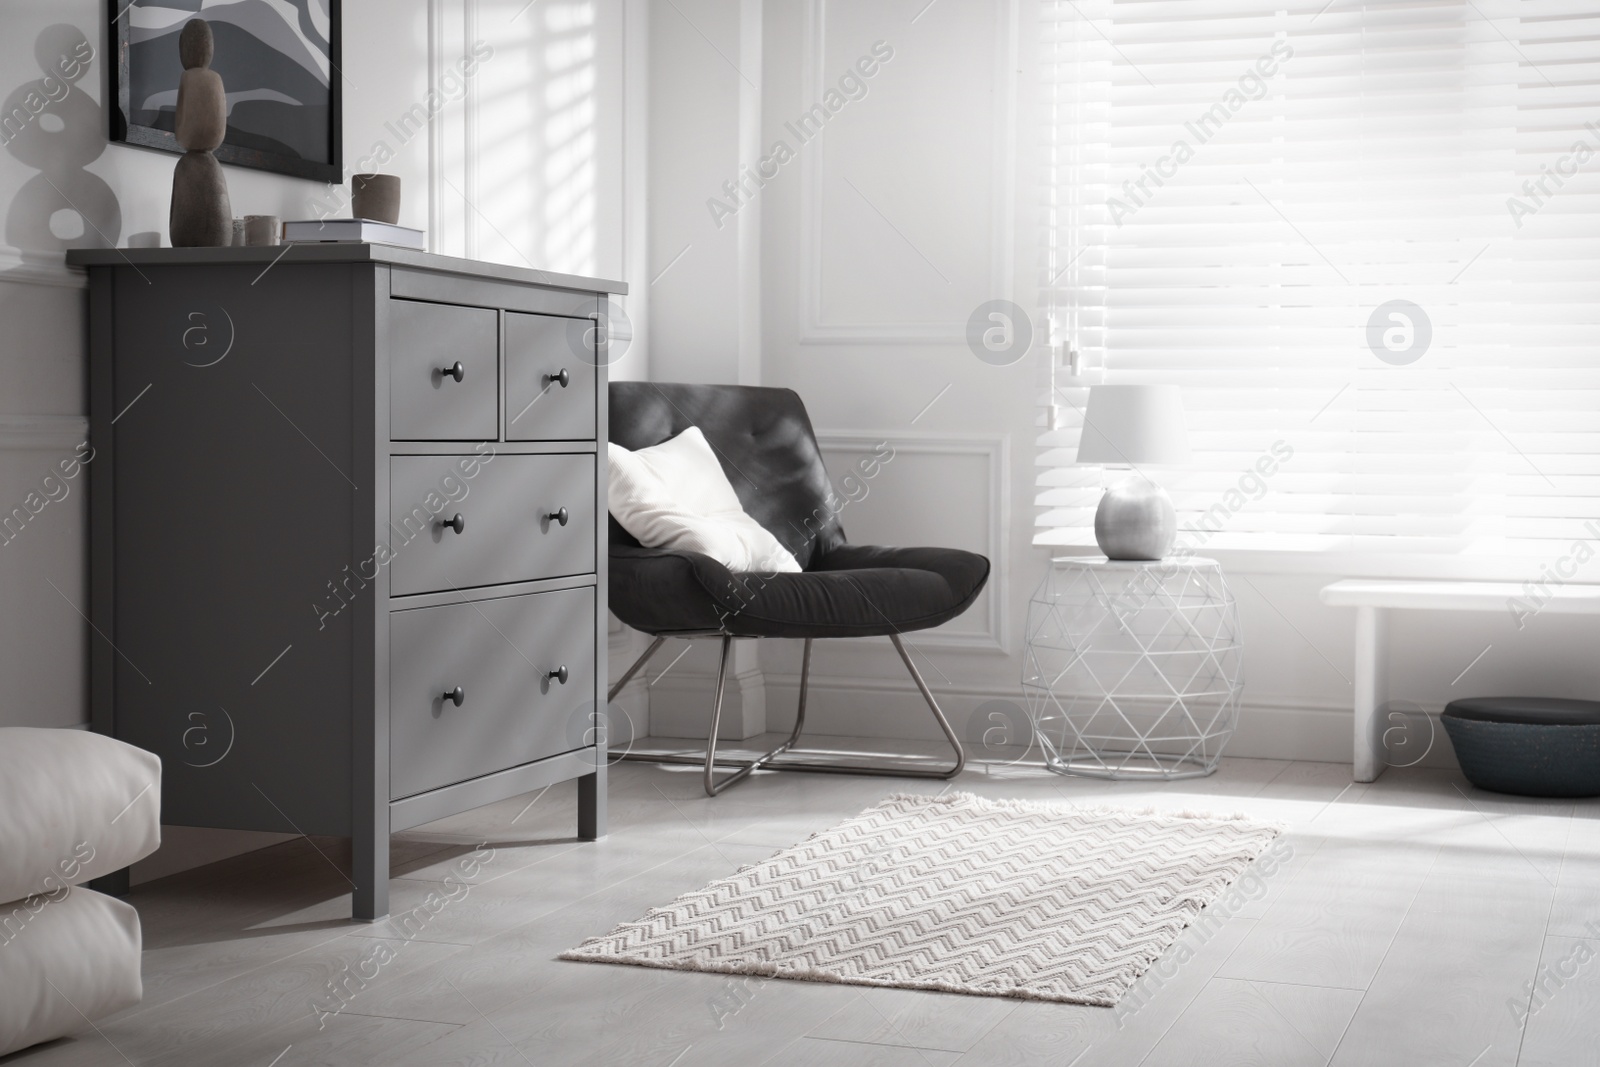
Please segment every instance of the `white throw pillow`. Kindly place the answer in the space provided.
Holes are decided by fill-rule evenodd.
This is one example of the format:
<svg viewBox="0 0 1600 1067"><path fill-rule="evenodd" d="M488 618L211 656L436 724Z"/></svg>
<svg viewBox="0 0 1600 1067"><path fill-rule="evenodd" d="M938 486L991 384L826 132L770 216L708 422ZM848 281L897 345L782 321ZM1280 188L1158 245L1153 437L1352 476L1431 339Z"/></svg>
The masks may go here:
<svg viewBox="0 0 1600 1067"><path fill-rule="evenodd" d="M142 997L140 924L137 910L125 903L83 888L62 887L53 894L0 905L0 1032L0 1055L89 1028L85 1018L98 1019L138 1003Z"/></svg>
<svg viewBox="0 0 1600 1067"><path fill-rule="evenodd" d="M68 729L0 727L0 902L48 893L110 873L152 854L160 844L161 763L157 755L103 735Z"/></svg>
<svg viewBox="0 0 1600 1067"><path fill-rule="evenodd" d="M646 547L678 549L704 553L736 572L797 572L802 569L791 553L765 528L745 512L718 459L698 427L691 427L661 444L633 451L612 443L608 445L610 472L608 491L609 510L623 528Z"/></svg>

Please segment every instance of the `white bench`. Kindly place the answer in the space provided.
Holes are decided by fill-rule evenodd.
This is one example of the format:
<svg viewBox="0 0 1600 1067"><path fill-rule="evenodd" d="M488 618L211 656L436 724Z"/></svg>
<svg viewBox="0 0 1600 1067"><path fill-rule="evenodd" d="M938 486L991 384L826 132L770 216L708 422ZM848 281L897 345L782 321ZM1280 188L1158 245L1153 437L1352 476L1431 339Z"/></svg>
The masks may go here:
<svg viewBox="0 0 1600 1067"><path fill-rule="evenodd" d="M1338 581L1321 589L1321 601L1332 606L1356 608L1354 682L1354 780L1361 782L1373 782L1386 766L1382 757L1382 723L1380 714L1388 699L1387 672L1387 612L1391 610L1498 611L1512 615L1519 603L1531 614L1600 614L1600 585L1547 585L1535 599L1521 584L1504 582L1368 580L1356 579Z"/></svg>

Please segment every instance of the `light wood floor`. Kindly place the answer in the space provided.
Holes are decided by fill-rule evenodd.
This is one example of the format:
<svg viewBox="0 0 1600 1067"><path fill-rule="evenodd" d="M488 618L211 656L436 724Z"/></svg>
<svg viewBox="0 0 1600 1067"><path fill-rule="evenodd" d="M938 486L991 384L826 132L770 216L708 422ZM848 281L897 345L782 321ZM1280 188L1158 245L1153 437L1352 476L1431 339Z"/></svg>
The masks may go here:
<svg viewBox="0 0 1600 1067"><path fill-rule="evenodd" d="M8 1067L412 1065L817 1066L894 1067L1240 1065L1563 1065L1600 1063L1600 803L1531 801L1473 791L1454 771L1390 770L1374 785L1351 785L1349 766L1230 758L1212 778L1166 786L1063 779L1029 767L975 766L951 787L988 795L1246 813L1289 823L1293 856L1264 892L1206 936L1191 929L1117 1010L556 961L556 953L853 814L895 790L940 791L946 784L799 774L761 774L713 801L702 796L695 771L626 762L612 767L611 836L593 845L574 841L575 793L570 784L487 807L395 836L393 908L436 908L417 929L351 923L342 842L304 838L140 886L131 895L145 926L145 1002L85 1033L1 1060ZM494 851L463 889L446 882L483 841Z"/></svg>

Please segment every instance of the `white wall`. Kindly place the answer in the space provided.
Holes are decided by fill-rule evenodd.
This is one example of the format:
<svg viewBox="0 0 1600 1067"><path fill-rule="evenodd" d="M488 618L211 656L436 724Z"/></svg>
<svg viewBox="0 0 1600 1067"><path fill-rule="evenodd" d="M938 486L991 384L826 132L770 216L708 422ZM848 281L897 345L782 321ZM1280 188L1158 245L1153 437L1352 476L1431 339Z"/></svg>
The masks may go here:
<svg viewBox="0 0 1600 1067"><path fill-rule="evenodd" d="M978 302L999 297L1033 309L1040 261L1033 235L1037 182L1035 11L1029 0L940 0L933 4L851 0L800 0L763 6L760 150L739 157L752 166L782 138L796 154L721 231L710 225L707 204L734 163L739 84L726 63L689 31L675 41L678 66L655 59L652 94L674 117L653 119L652 255L661 260L687 243L708 257L669 279L673 313L656 316L654 378L734 381L725 312L736 286L727 232L759 208L761 257L760 382L796 388L804 397L838 479L875 441L889 441L897 455L842 518L852 540L953 545L983 552L996 564L986 597L960 620L913 639L924 674L962 728L986 699L1021 700L1023 630L1029 596L1042 577L1049 553L1031 546L1036 357L1007 368L988 367L967 350L961 331ZM1246 645L1245 713L1231 753L1349 761L1353 613L1323 607L1316 591L1337 576L1312 561L1258 557L1224 559L1241 608ZM1596 697L1600 692L1594 655L1600 621L1541 615L1519 632L1508 615L1400 615L1392 630L1392 695L1436 712L1452 697L1505 692ZM820 730L848 734L932 738L938 735L887 642L856 641L819 644L809 719ZM652 692L652 706L672 709L662 724L686 733L705 721L715 649L703 641ZM845 103L819 137L802 145L786 124L807 110L880 39L895 52L867 82L866 97ZM765 642L759 665L768 696L764 725L777 730L791 723L799 663L799 643ZM681 5L729 56L735 40L733 0ZM657 141L667 120L682 132L683 158ZM1441 733L1429 762L1453 759Z"/></svg>
<svg viewBox="0 0 1600 1067"><path fill-rule="evenodd" d="M1019 697L1023 617L1047 555L1032 546L1032 362L994 369L968 352L960 331L976 303L1001 295L1033 307L1034 65L1028 0L940 0L936 3L726 0L539 0L345 0L346 156L352 164L369 154L392 122L479 39L496 49L462 100L448 105L427 137L389 146L407 187L402 221L430 228L440 251L628 279L634 338L614 376L787 385L802 392L837 474L881 440L897 454L842 518L853 540L951 544L987 553L997 566L986 596L963 618L913 641L925 674L959 724L985 699ZM43 75L37 55L80 33L97 50L39 164L0 152L0 199L8 218L0 253L0 503L17 505L85 434L82 280L60 267L62 248L164 234L172 156L105 142L105 12L98 0L11 0L0 37L0 88L8 94ZM1228 559L1244 614L1248 710L1233 752L1347 759L1350 619L1315 600L1329 573ZM0 683L10 695L0 725L74 726L87 719L83 484L75 482L0 553ZM1393 695L1433 709L1468 691L1594 695L1600 622L1541 615L1521 630L1497 616L1400 616L1393 631ZM885 641L825 643L817 652L816 728L846 733L932 737L932 726ZM798 645L740 651L740 708L729 720L732 733L786 725L797 679ZM703 723L714 649L702 642L651 693L662 725L679 732ZM226 167L235 212L304 215L328 191L318 184ZM789 128L880 40L894 50L818 137L803 143ZM794 156L730 215L709 208L782 140ZM87 226L62 208L40 171L84 182ZM640 646L617 630L614 660Z"/></svg>
<svg viewBox="0 0 1600 1067"><path fill-rule="evenodd" d="M377 154L404 182L401 223L428 229L435 251L626 280L644 288L646 0L345 0L343 5L344 151L348 171ZM41 66L84 39L95 49L87 75L40 119L41 137L13 142L0 155L0 203L6 218L0 254L0 511L19 505L86 434L84 278L63 268L65 247L164 243L174 155L108 143L106 6L101 0L8 0L0 25L0 95L7 96L44 76ZM79 478L0 550L0 692L0 725L71 727L87 722L87 648L84 484ZM226 166L233 212L310 218L318 202L339 202L325 185ZM388 126L437 86L452 87L445 75L480 42L493 50L461 91L452 92L427 134L402 142ZM636 377L645 365L648 342L645 300L624 299L623 304L643 333L612 373ZM208 846L186 834L197 855Z"/></svg>
<svg viewBox="0 0 1600 1067"><path fill-rule="evenodd" d="M762 215L758 205L718 220L705 208L706 198L739 177L740 160L752 157L760 135L763 74L763 6L759 0L679 0L653 8L649 30L649 276L644 285L650 304L650 378L665 381L761 383ZM666 735L705 733L709 713L703 678L691 667L702 654L714 658L714 648L694 648L682 662L691 670L653 687L646 702L642 675L622 702L636 729ZM765 686L756 647L747 644L735 648L735 680L725 704L722 735L744 738L765 729ZM614 675L643 651L644 641L619 635L611 648ZM650 670L665 668L683 649L675 641L659 653Z"/></svg>
<svg viewBox="0 0 1600 1067"><path fill-rule="evenodd" d="M983 553L995 566L987 590L966 614L941 628L906 638L920 669L959 727L976 705L996 694L1019 695L1021 611L1037 575L1028 549L1033 370L1027 361L1001 369L979 361L964 344L967 317L984 300L1019 298L1014 280L1028 276L1016 247L1017 196L1032 187L1013 178L1027 139L1016 136L1020 94L1014 57L1013 2L943 0L918 14L921 4L809 2L768 6L766 142L783 139L798 155L763 192L766 269L763 381L794 388L804 397L837 482L880 441L894 450L894 459L865 484L866 497L845 507L841 519L852 541L944 545ZM890 644L880 640L823 643L813 657L819 691L807 714L820 732L938 737ZM773 690L768 719L776 726L791 722L799 669L797 646L774 648L765 663ZM817 137L800 144L797 119L832 93L846 100Z"/></svg>

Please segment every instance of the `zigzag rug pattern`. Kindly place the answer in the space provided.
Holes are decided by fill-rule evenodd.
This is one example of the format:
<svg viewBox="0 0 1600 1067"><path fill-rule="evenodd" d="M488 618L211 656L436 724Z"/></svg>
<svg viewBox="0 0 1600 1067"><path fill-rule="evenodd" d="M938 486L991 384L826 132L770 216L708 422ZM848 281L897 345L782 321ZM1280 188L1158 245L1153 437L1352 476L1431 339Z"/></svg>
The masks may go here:
<svg viewBox="0 0 1600 1067"><path fill-rule="evenodd" d="M935 796L897 794L849 820L561 954L562 959L1113 1006L1207 904L1217 899L1282 830L1237 817L1157 813L979 798L970 794Z"/></svg>

